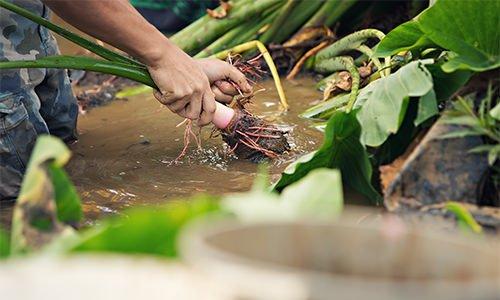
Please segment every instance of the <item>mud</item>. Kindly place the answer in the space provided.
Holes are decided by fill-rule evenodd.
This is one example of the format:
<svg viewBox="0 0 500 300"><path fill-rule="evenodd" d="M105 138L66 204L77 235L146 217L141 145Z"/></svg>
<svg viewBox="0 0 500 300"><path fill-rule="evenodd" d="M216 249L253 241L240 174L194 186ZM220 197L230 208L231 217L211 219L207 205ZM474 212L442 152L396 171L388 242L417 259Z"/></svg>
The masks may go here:
<svg viewBox="0 0 500 300"><path fill-rule="evenodd" d="M245 110L238 110L233 120L227 128L221 132L223 140L227 143L232 151L240 158L247 159L256 163L265 161L269 159L276 158L290 149L285 133L274 125L268 123Z"/></svg>

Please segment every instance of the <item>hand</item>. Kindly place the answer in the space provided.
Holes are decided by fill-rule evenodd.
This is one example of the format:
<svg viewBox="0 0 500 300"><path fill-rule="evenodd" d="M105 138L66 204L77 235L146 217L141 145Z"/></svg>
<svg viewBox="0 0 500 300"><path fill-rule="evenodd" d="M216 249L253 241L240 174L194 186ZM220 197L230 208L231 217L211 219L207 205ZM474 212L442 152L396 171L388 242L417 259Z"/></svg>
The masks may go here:
<svg viewBox="0 0 500 300"><path fill-rule="evenodd" d="M164 44L163 50L161 55L153 60L146 62L148 70L153 80L156 84L159 90L154 93L157 100L182 117L194 120L198 120L198 125L202 126L208 124L212 119L216 108L215 103L214 94L211 89L209 79L199 64L180 49L169 42Z"/></svg>
<svg viewBox="0 0 500 300"><path fill-rule="evenodd" d="M243 93L252 93L252 87L248 82L244 74L239 71L238 69L227 63L221 60L207 58L209 59L198 59L196 62L204 72L210 82L212 91L215 95L215 99L219 102L228 103L232 101L233 96L240 94L235 87L228 80L233 81Z"/></svg>

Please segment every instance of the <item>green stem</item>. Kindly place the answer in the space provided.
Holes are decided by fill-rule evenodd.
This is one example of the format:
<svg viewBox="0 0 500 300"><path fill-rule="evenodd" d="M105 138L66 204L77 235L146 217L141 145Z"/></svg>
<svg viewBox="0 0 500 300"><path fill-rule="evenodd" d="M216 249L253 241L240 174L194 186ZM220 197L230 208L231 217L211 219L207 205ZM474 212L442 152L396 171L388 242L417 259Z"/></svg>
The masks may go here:
<svg viewBox="0 0 500 300"><path fill-rule="evenodd" d="M270 23L275 18L278 13L277 9L269 11L263 19L256 19L249 23L245 23L233 29L225 34L203 50L196 54L194 58L203 58L208 57L225 49L227 49L249 41L253 40L257 37L259 30L261 30L263 26Z"/></svg>
<svg viewBox="0 0 500 300"><path fill-rule="evenodd" d="M122 63L107 61L81 56L55 56L43 57L36 60L14 61L6 61L0 62L0 69L33 68L48 68L69 69L73 69L91 71L109 74L127 78L144 84L154 88L157 88L154 82L145 68Z"/></svg>
<svg viewBox="0 0 500 300"><path fill-rule="evenodd" d="M255 1L245 5L242 4L235 7L233 9L228 16L222 19L215 19L211 18L199 28L197 30L193 30L189 36L184 36L183 31L171 37L171 40L186 52L192 55L206 47L225 33L246 21L262 17L261 13L274 6L278 7L282 5L282 0L261 0L259 1Z"/></svg>
<svg viewBox="0 0 500 300"><path fill-rule="evenodd" d="M288 39L291 35L297 31L317 10L322 4L322 1L317 1L303 0L294 8L279 30L270 42L281 43Z"/></svg>
<svg viewBox="0 0 500 300"><path fill-rule="evenodd" d="M335 57L331 59L325 60L318 62L315 66L315 70L322 73L331 73L344 70L350 72L352 80L351 90L348 103L346 107L347 112L350 112L357 98L359 90L360 80L360 75L354 63L353 57L345 56Z"/></svg>
<svg viewBox="0 0 500 300"><path fill-rule="evenodd" d="M365 29L348 35L341 39L337 41L333 44L322 50L317 54L316 59L317 62L323 60L335 57L340 55L348 51L355 50L367 40L370 38L376 38L382 40L385 35L381 31L374 29Z"/></svg>
<svg viewBox="0 0 500 300"><path fill-rule="evenodd" d="M327 0L315 14L306 22L302 28L322 26L330 27L354 4L355 4L357 0Z"/></svg>
<svg viewBox="0 0 500 300"><path fill-rule="evenodd" d="M61 36L90 51L110 61L131 64L141 66L143 65L139 62L129 58L118 53L103 47L56 25L41 17L36 15L25 9L4 0L0 0L0 7L4 8L22 16L38 24L47 28Z"/></svg>
<svg viewBox="0 0 500 300"><path fill-rule="evenodd" d="M287 19L293 10L300 2L299 0L288 0L286 4L282 7L277 18L274 21L270 27L259 39L262 43L266 44L270 42L274 37L278 31L282 29L282 25Z"/></svg>

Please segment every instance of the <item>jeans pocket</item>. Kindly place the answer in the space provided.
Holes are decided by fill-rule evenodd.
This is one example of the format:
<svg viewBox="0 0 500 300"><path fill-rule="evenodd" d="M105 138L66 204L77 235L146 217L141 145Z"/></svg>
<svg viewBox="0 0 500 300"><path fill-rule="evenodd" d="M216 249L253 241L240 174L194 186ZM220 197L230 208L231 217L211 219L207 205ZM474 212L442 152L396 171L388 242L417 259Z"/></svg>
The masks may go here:
<svg viewBox="0 0 500 300"><path fill-rule="evenodd" d="M37 133L33 125L28 118L28 113L22 101L24 97L20 94L12 94L0 98L0 166L17 170L23 173L27 164L32 150L36 141Z"/></svg>

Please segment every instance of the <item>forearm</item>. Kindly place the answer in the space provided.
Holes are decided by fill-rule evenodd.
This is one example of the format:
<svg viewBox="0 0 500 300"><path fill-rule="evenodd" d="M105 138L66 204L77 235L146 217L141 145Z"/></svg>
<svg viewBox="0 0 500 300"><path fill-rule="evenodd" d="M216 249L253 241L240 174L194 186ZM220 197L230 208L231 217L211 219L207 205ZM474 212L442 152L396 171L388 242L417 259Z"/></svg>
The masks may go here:
<svg viewBox="0 0 500 300"><path fill-rule="evenodd" d="M147 22L130 4L127 0L41 0L47 5L59 16L67 22L84 32L105 42L131 55L147 65L153 65L169 47L176 47L160 32L152 25Z"/></svg>

